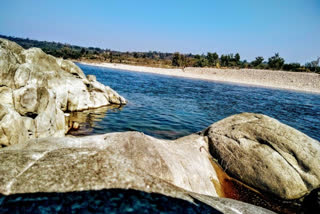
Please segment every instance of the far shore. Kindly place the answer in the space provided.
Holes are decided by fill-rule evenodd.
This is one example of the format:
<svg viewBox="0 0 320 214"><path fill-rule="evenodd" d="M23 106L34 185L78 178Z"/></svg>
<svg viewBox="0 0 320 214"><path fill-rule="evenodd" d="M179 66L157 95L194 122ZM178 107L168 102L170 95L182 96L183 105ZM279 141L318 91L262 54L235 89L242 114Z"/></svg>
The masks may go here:
<svg viewBox="0 0 320 214"><path fill-rule="evenodd" d="M159 68L143 66L127 65L128 64L108 63L84 62L80 61L81 64L97 66L115 69L131 71L152 73L172 76L181 77L193 78L214 81L226 82L233 83L264 87L268 87L314 93L320 93L320 74L313 73L293 72L281 71L250 69L229 69L207 68L200 68L190 67L182 69L180 68Z"/></svg>

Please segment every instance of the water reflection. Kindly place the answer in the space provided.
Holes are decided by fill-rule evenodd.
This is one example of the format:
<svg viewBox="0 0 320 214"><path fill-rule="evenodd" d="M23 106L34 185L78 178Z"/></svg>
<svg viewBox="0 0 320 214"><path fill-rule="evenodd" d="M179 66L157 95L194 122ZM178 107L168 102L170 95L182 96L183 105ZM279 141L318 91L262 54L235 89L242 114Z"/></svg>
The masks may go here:
<svg viewBox="0 0 320 214"><path fill-rule="evenodd" d="M79 111L71 112L65 117L66 123L68 126L68 134L70 134L76 136L88 135L92 133L94 129L94 128L98 128L99 126L98 122L103 120L107 115L107 112L110 111L114 113L122 110L123 106L119 105L108 105L110 106L105 106L100 108L84 110L85 111Z"/></svg>

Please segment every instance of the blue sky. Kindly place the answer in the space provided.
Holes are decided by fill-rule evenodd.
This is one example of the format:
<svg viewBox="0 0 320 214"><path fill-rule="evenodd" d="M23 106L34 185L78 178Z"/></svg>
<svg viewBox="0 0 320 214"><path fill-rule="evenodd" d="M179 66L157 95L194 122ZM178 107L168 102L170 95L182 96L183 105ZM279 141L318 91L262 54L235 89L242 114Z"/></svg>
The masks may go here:
<svg viewBox="0 0 320 214"><path fill-rule="evenodd" d="M117 0L22 0L6 0L1 2L0 13L0 34L50 41L56 41L85 46L93 46L123 51L147 51L151 50L168 52L197 53L217 52L223 54L239 52L242 58L251 61L257 56L271 57L276 51L289 62L298 62L303 63L313 60L320 55L320 0L203 0Z"/></svg>

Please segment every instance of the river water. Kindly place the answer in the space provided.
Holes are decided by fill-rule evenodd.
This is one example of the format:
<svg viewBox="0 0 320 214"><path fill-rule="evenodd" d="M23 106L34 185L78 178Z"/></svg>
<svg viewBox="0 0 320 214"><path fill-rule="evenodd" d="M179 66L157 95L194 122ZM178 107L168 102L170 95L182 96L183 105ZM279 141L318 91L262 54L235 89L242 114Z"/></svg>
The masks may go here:
<svg viewBox="0 0 320 214"><path fill-rule="evenodd" d="M169 139L173 139L203 130L211 124L231 115L243 112L248 112L261 113L272 117L303 132L313 138L320 140L320 95L316 94L241 85L169 76L112 69L78 64L86 75L91 74L96 75L98 81L111 87L128 100L128 104L120 108L106 108L86 112L84 130L78 132L73 134L80 135L85 135L127 131L138 131L158 138Z"/></svg>

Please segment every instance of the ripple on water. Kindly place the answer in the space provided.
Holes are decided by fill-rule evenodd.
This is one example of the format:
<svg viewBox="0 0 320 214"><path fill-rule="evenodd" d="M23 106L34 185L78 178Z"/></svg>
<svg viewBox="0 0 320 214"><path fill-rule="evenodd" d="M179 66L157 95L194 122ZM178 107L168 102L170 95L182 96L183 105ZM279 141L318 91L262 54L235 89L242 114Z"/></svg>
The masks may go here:
<svg viewBox="0 0 320 214"><path fill-rule="evenodd" d="M217 121L231 115L243 112L250 112L261 113L275 118L288 125L293 127L320 141L320 94L315 94L273 89L214 82L202 80L172 77L161 75L118 70L78 64L86 74L92 74L97 76L97 80L111 87L127 99L129 104L120 109L114 108L106 110L102 117L89 123L93 126L85 134L92 134L121 131L139 131L160 138L169 139L173 139L193 133L203 129Z"/></svg>

